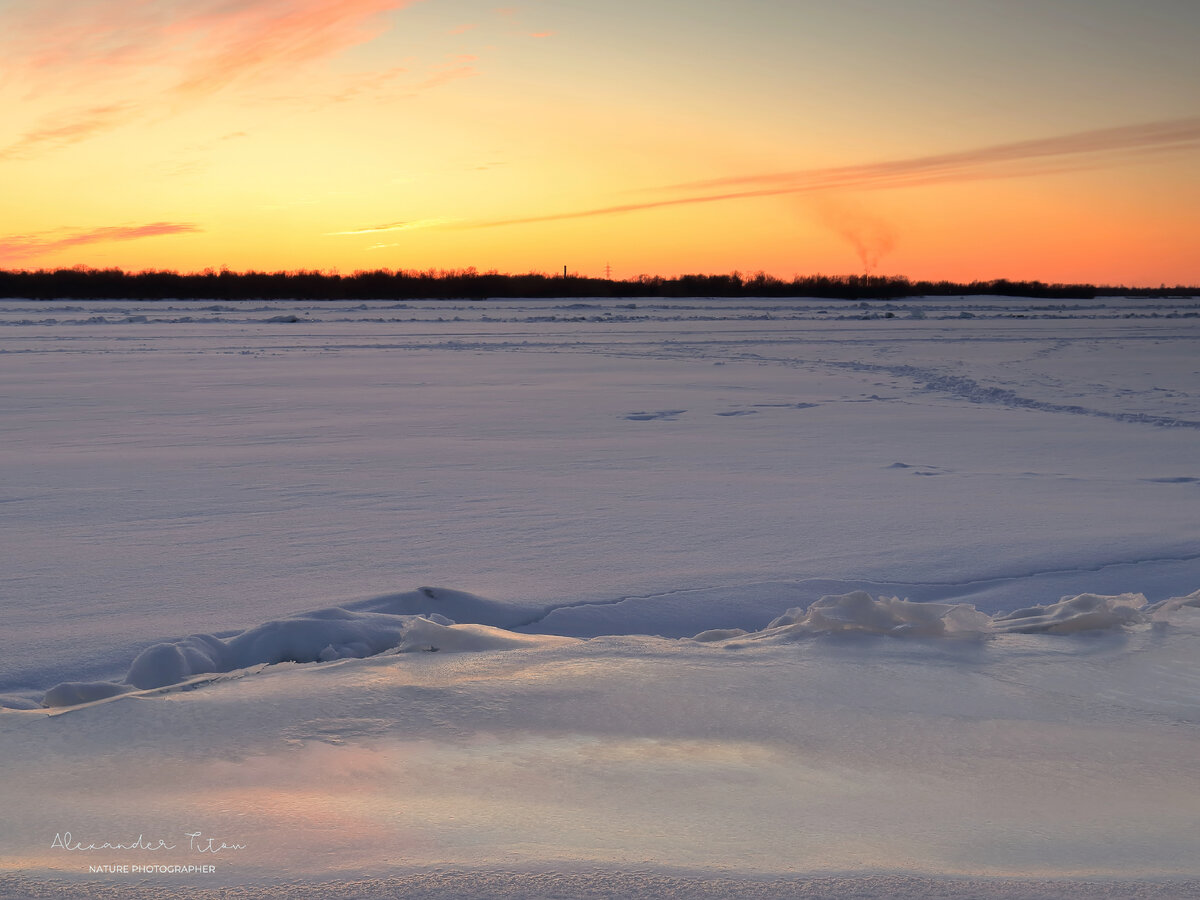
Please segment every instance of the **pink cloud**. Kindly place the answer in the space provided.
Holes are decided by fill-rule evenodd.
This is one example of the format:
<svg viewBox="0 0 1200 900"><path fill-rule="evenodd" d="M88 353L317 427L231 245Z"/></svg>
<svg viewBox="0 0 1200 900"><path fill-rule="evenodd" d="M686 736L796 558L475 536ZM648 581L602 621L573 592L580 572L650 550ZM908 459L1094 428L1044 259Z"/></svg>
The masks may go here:
<svg viewBox="0 0 1200 900"><path fill-rule="evenodd" d="M0 150L0 159L22 159L44 149L54 149L85 140L95 134L112 128L129 118L133 113L133 107L127 104L109 104L59 114L53 120L24 134L14 142Z"/></svg>
<svg viewBox="0 0 1200 900"><path fill-rule="evenodd" d="M371 40L382 31L381 13L410 5L415 0L257 0L235 4L220 4L214 9L187 17L173 25L166 33L171 42L195 48L194 59L174 89L183 94L212 92L240 79L278 69L286 69L333 55L348 47Z"/></svg>
<svg viewBox="0 0 1200 900"><path fill-rule="evenodd" d="M102 92L109 100L86 109L61 109L0 150L0 158L15 158L77 142L138 116L220 91L232 85L259 85L372 39L386 29L385 13L412 5L421 0L75 0L68 11L56 3L0 4L0 51L10 83L25 92L30 109L45 110L55 97Z"/></svg>
<svg viewBox="0 0 1200 900"><path fill-rule="evenodd" d="M167 87L176 94L191 95L215 91L239 80L279 71L331 56L351 46L371 40L386 27L381 14L413 5L417 0L163 0L94 0L72 4L68 15L58 4L40 3L20 11L0 11L0 50L5 56L7 67L36 84L48 79L69 86L135 74L149 67L161 67L175 74Z"/></svg>
<svg viewBox="0 0 1200 900"><path fill-rule="evenodd" d="M1042 171L1070 171L1091 165L1104 158L1117 159L1171 151L1200 149L1200 116L1106 128L976 148L970 150L895 160L872 164L727 177L669 186L658 190L687 190L720 187L774 187L788 192L836 187L881 188L989 177L1007 177Z"/></svg>
<svg viewBox="0 0 1200 900"><path fill-rule="evenodd" d="M1200 151L1200 116L1073 133L1046 138L981 147L970 150L860 165L734 176L652 188L653 193L676 195L609 206L526 217L463 224L464 228L483 228L605 216L653 209L759 197L841 190L878 190L1077 171L1170 153Z"/></svg>
<svg viewBox="0 0 1200 900"><path fill-rule="evenodd" d="M202 232L200 228L192 223L157 222L143 225L106 226L92 229L66 229L0 238L0 262L7 263L20 261L75 247L93 244L126 241L159 236Z"/></svg>

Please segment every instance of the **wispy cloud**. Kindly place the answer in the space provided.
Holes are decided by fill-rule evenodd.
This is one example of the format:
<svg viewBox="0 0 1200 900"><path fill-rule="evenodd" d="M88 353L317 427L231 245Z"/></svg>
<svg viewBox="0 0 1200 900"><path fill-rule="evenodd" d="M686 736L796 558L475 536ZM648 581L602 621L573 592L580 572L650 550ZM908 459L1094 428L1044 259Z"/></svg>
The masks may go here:
<svg viewBox="0 0 1200 900"><path fill-rule="evenodd" d="M175 70L175 79L167 83L171 90L184 94L217 90L234 80L327 57L378 35L385 26L380 14L411 5L419 0L189 0L182 2L135 0L91 0L73 4L69 18L52 4L30 4L27 8L0 12L0 22L8 36L2 41L7 67L61 79L82 77L90 80L124 70L158 66Z"/></svg>
<svg viewBox="0 0 1200 900"><path fill-rule="evenodd" d="M324 94L307 93L302 95L278 95L271 99L275 103L302 103L309 106L320 106L347 103L380 103L411 99L426 91L434 90L460 79L475 77L481 73L472 63L478 59L476 55L456 54L450 56L443 62L429 66L420 71L403 66L398 66L383 71L340 76L339 86Z"/></svg>
<svg viewBox="0 0 1200 900"><path fill-rule="evenodd" d="M1067 172L1118 164L1164 153L1200 150L1200 116L1173 120L1086 131L1033 140L986 146L970 150L857 165L726 177L657 187L639 192L672 195L654 199L551 214L462 224L467 228L497 227L622 214L659 208L788 194L841 190L876 190Z"/></svg>
<svg viewBox="0 0 1200 900"><path fill-rule="evenodd" d="M397 91L397 86L409 71L407 67L397 66L385 70L368 74L359 74L348 80L345 87L325 97L325 103L340 103L362 98L378 98Z"/></svg>
<svg viewBox="0 0 1200 900"><path fill-rule="evenodd" d="M728 177L669 186L663 190L760 185L799 190L835 187L872 188L904 187L909 184L1005 177L1048 171L1069 171L1123 158L1176 149L1200 149L1200 117L1187 118L1079 132L1045 138L994 145L957 152L904 159L865 165Z"/></svg>
<svg viewBox="0 0 1200 900"><path fill-rule="evenodd" d="M384 28L379 14L409 5L415 0L244 0L238 3L208 3L209 8L181 19L166 32L169 42L196 48L190 63L173 90L182 95L212 92L236 81L268 71L286 69L333 55L346 48L371 40Z"/></svg>
<svg viewBox="0 0 1200 900"><path fill-rule="evenodd" d="M440 87L458 80L475 77L479 74L477 69L471 65L467 64L440 68L415 86L415 91L425 91Z"/></svg>
<svg viewBox="0 0 1200 900"><path fill-rule="evenodd" d="M6 80L26 91L29 104L45 108L46 98L103 89L106 96L121 98L111 103L55 113L52 121L30 129L0 152L6 156L22 156L82 140L141 114L166 112L235 85L248 85L259 91L263 84L374 38L388 26L383 14L412 5L418 0L116 0L90 0L72 3L69 16L55 3L0 5L0 54L4 59Z"/></svg>
<svg viewBox="0 0 1200 900"><path fill-rule="evenodd" d="M456 220L445 218L431 218L426 219L386 223L379 225L347 230L326 233L326 236L346 236L372 234L412 230L439 226L450 223Z"/></svg>
<svg viewBox="0 0 1200 900"><path fill-rule="evenodd" d="M159 236L202 232L201 228L193 223L156 222L151 224L110 226L88 229L59 229L55 231L0 237L0 262L6 263L17 262L76 247L94 244L127 241Z"/></svg>
<svg viewBox="0 0 1200 900"><path fill-rule="evenodd" d="M127 120L133 113L133 106L118 103L71 110L59 113L47 120L41 125L27 132L12 143L0 149L0 159L20 159L27 158L47 149L56 149L85 140L98 133L109 130Z"/></svg>

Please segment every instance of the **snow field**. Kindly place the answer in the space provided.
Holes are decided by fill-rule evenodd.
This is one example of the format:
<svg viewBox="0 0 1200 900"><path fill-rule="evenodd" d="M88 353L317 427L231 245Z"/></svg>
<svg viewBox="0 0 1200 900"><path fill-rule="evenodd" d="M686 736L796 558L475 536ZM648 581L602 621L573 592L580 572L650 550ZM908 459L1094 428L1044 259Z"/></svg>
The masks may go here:
<svg viewBox="0 0 1200 900"><path fill-rule="evenodd" d="M943 298L847 305L814 300L451 304L0 303L0 542L0 768L1 897L414 896L823 896L1196 897L1200 804L1194 762L1200 698L1200 325L1192 301L1111 299L1070 305L1006 298ZM84 842L166 840L180 845L161 856L52 847L65 831ZM204 877L89 875L88 865L215 865ZM189 832L246 845L214 860L187 851Z"/></svg>

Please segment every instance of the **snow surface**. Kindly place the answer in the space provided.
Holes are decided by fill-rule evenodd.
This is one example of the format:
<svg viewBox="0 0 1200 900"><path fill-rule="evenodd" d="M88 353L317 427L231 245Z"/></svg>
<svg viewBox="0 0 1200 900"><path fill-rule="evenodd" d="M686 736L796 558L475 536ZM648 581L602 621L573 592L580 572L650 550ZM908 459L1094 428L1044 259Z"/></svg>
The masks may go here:
<svg viewBox="0 0 1200 900"><path fill-rule="evenodd" d="M444 614L487 610L487 601L462 592L426 587L419 591L305 613L269 622L222 638L206 633L152 645L138 654L121 682L62 682L46 692L38 705L48 708L78 705L147 689L184 685L196 676L232 672L281 663L307 663L364 658L386 652L479 652L575 644L578 639L546 635L529 635L481 623L458 624ZM723 641L729 648L744 646L733 639L785 641L809 636L852 633L924 638L943 637L985 638L1000 633L1072 634L1115 629L1151 622L1170 625L1172 612L1200 608L1200 590L1185 597L1171 598L1148 607L1144 595L1125 594L1109 597L1087 594L990 618L970 604L919 603L892 597L875 598L863 591L822 597L808 607L791 609L750 635L743 629L709 629L691 638L702 643ZM424 607L432 611L417 615L407 611ZM34 708L34 703L13 703L18 708ZM610 618L620 614L608 606Z"/></svg>
<svg viewBox="0 0 1200 900"><path fill-rule="evenodd" d="M6 440L0 445L0 639L0 897L355 896L1200 896L1200 789L1194 764L1200 706L1200 321L1194 300L1118 299L1073 303L971 297L856 304L814 300L422 303L0 302L0 376ZM214 864L213 873L89 873L89 864ZM66 832L83 844L170 840L174 850L52 848ZM247 846L208 855L187 850L190 831Z"/></svg>

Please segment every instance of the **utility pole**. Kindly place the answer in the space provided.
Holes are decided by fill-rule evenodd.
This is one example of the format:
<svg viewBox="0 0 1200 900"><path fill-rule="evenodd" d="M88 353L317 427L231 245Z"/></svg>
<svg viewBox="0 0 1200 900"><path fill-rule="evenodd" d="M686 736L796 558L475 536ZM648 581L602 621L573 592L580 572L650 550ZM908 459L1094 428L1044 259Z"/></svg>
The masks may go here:
<svg viewBox="0 0 1200 900"><path fill-rule="evenodd" d="M564 265L563 270L563 275L565 281L568 277L567 272L567 267L568 266Z"/></svg>

